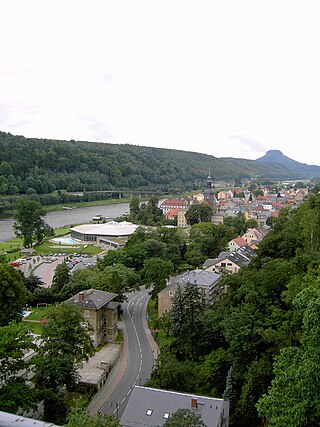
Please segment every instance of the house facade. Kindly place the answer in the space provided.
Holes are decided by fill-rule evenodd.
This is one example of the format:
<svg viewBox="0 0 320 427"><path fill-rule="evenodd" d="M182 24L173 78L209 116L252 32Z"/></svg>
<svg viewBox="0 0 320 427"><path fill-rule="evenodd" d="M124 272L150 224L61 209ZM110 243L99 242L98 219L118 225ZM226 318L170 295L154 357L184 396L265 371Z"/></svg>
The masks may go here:
<svg viewBox="0 0 320 427"><path fill-rule="evenodd" d="M80 292L67 300L66 302L76 305L83 313L85 320L92 326L93 330L91 337L95 346L109 342L113 342L116 340L118 332L118 308L121 303L114 301L118 294L92 289L88 289Z"/></svg>
<svg viewBox="0 0 320 427"><path fill-rule="evenodd" d="M180 209L177 214L177 226L179 227L186 228L188 226L185 215L187 211L187 209L185 208L181 209Z"/></svg>
<svg viewBox="0 0 320 427"><path fill-rule="evenodd" d="M170 278L167 282L167 286L163 290L158 293L158 315L161 316L172 308L172 301L175 294L179 287L184 287L188 283L196 284L201 294L202 302L204 307L210 306L215 296L223 291L220 286L219 282L222 276L218 273L196 269L198 270L188 271L177 276Z"/></svg>

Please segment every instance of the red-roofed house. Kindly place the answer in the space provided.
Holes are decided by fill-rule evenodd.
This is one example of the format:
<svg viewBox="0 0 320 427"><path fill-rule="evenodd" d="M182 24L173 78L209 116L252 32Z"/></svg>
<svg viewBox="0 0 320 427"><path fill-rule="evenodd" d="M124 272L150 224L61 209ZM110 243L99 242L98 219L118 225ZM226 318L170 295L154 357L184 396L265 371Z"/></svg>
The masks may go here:
<svg viewBox="0 0 320 427"><path fill-rule="evenodd" d="M245 241L242 237L238 237L233 239L228 243L228 249L229 251L233 251L238 249L243 246L246 246L247 244L246 239Z"/></svg>
<svg viewBox="0 0 320 427"><path fill-rule="evenodd" d="M174 208L170 210L164 215L169 219L173 219L177 216L179 211L181 210L177 208Z"/></svg>

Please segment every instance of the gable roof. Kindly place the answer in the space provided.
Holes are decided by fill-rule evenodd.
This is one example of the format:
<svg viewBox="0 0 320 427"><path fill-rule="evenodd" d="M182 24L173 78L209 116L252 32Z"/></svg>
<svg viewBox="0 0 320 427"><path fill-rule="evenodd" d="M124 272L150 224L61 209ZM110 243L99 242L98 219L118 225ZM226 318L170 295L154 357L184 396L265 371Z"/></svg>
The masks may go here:
<svg viewBox="0 0 320 427"><path fill-rule="evenodd" d="M78 308L91 309L99 309L107 304L113 300L117 295L117 294L109 292L101 291L102 290L88 289L90 290L85 290L78 293L72 297L65 301L80 307Z"/></svg>
<svg viewBox="0 0 320 427"><path fill-rule="evenodd" d="M205 261L202 267L205 268L209 267L226 258L231 252L229 251L221 251L218 257L214 259L210 259L210 258Z"/></svg>
<svg viewBox="0 0 320 427"><path fill-rule="evenodd" d="M247 245L247 242L241 237L237 237L233 239L232 239L230 243L233 242L240 247L243 246Z"/></svg>
<svg viewBox="0 0 320 427"><path fill-rule="evenodd" d="M190 409L197 415L201 417L207 427L216 427L220 425L221 417L229 418L229 402L222 399L205 397L201 396L145 387L135 386L133 389L120 421L121 425L125 427L132 427L143 426L156 427L163 426L169 417L179 409Z"/></svg>
<svg viewBox="0 0 320 427"><path fill-rule="evenodd" d="M231 252L221 252L218 258L214 259L207 259L203 265L203 268L207 268L217 264L223 261L227 261L228 260L240 267L249 263L256 255L256 251L247 244L244 246L242 246L238 249Z"/></svg>

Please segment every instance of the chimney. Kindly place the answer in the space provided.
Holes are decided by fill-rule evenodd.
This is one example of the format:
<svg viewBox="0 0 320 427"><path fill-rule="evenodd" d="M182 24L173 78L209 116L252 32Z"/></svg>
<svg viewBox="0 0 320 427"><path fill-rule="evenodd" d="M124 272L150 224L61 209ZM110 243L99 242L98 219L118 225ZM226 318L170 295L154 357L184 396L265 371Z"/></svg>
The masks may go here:
<svg viewBox="0 0 320 427"><path fill-rule="evenodd" d="M79 292L78 297L78 301L84 301L84 292Z"/></svg>
<svg viewBox="0 0 320 427"><path fill-rule="evenodd" d="M191 407L193 408L197 408L197 399L196 397L192 397L191 400Z"/></svg>

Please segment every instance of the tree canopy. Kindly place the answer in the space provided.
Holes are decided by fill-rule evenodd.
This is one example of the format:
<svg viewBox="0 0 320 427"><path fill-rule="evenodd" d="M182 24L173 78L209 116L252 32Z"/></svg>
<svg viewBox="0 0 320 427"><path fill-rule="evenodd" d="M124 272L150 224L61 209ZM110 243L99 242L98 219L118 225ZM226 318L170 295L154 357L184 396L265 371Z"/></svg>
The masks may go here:
<svg viewBox="0 0 320 427"><path fill-rule="evenodd" d="M42 390L42 395L44 402L44 416L46 420L56 422L56 411L65 414L66 409L62 397L62 393L64 386L68 390L72 390L78 380L78 370L81 362L87 360L95 351L93 344L90 337L90 329L89 325L85 320L79 308L74 305L67 303L62 303L48 309L47 317L48 321L43 327L41 338L41 345L38 350L37 354L34 358L34 374L33 381L36 386Z"/></svg>
<svg viewBox="0 0 320 427"><path fill-rule="evenodd" d="M5 326L14 320L21 320L23 307L26 300L26 291L21 273L13 268L11 265L0 263L0 326Z"/></svg>
<svg viewBox="0 0 320 427"><path fill-rule="evenodd" d="M26 196L20 198L16 203L14 215L14 229L17 236L23 238L23 243L25 247L29 247L33 245L34 242L38 244L42 243L45 237L53 234L53 230L45 222L43 218L46 212L41 203Z"/></svg>
<svg viewBox="0 0 320 427"><path fill-rule="evenodd" d="M192 427L204 427L206 426L202 419L197 415L192 412L191 410L187 409L178 409L165 423L165 427L187 427L185 426Z"/></svg>
<svg viewBox="0 0 320 427"><path fill-rule="evenodd" d="M27 410L35 406L35 391L31 390L24 377L17 375L29 369L29 362L25 359L25 355L30 351L35 350L36 346L33 342L30 333L20 324L12 322L9 325L0 327L0 369L2 379L0 383L0 410L14 413L20 408Z"/></svg>

